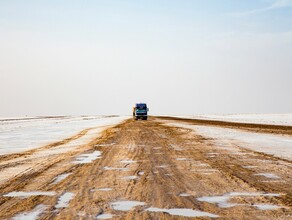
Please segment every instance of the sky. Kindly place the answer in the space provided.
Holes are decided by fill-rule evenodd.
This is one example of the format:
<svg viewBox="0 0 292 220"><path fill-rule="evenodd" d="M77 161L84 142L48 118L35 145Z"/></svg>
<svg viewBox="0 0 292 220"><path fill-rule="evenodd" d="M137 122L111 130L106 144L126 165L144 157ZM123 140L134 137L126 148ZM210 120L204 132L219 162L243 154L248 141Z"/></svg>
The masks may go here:
<svg viewBox="0 0 292 220"><path fill-rule="evenodd" d="M0 117L40 116L45 115L104 115L115 114L124 115L131 114L132 106L138 102L147 102L151 114L160 115L228 114L233 113L292 113L292 0L121 0L25 0L0 0Z"/></svg>

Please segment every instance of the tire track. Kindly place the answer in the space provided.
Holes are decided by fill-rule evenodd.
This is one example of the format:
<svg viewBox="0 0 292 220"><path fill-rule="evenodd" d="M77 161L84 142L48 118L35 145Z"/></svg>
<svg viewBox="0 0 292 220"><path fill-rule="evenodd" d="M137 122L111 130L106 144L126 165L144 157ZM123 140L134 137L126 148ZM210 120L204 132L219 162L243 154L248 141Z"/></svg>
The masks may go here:
<svg viewBox="0 0 292 220"><path fill-rule="evenodd" d="M25 211L30 211L38 205L43 204L48 208L44 211L39 219L95 219L98 214L113 214L115 219L187 219L182 214L184 209L220 216L218 219L288 219L292 216L289 190L292 191L289 182L290 163L286 161L280 161L255 152L245 151L235 146L231 146L242 154L236 154L219 148L209 140L186 129L165 126L153 118L148 121L137 121L129 120L106 131L101 138L93 140L82 153L91 153L97 150L102 152L101 158L87 164L78 164L71 167L65 167L59 174L69 170L72 174L58 184L43 184L35 188L36 184L31 183L38 178L32 175L24 188L37 190L52 191L56 192L56 196L33 196L26 199L13 198L8 201L4 201L0 206L0 218L10 218ZM245 197L240 195L230 198L229 202L233 204L241 204L226 208L222 208L215 204L198 200L206 196L221 196L232 192L267 193L279 193L280 197L258 196ZM263 183L261 177L253 175L262 170L268 170L280 172L283 183ZM128 210L116 210L112 202L126 202L128 201L142 202L146 204L136 206ZM66 193L73 193L74 197L66 207L60 209L55 207L60 197ZM277 204L280 208L273 210L258 210L254 204ZM259 167L254 170L241 167L245 165L259 165L265 161L265 167ZM177 208L181 214L172 214L167 210ZM47 176L46 172L53 167L39 172L38 176ZM147 209L151 207L160 208L158 213ZM47 178L48 183L52 183L52 178ZM73 155L65 155L68 160ZM198 219L210 219L207 217L201 217ZM54 166L63 162L52 163ZM4 208L10 211L3 213Z"/></svg>

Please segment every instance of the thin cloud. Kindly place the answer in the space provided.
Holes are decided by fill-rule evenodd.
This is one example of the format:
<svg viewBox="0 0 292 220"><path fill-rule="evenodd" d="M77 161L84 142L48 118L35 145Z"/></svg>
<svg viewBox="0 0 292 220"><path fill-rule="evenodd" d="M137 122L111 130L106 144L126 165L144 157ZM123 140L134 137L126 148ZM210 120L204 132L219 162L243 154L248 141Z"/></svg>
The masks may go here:
<svg viewBox="0 0 292 220"><path fill-rule="evenodd" d="M269 11L282 8L292 7L292 0L275 0L275 2L271 5L263 8L255 9L248 11L241 12L229 13L231 15L238 16L242 16L254 14L263 12L268 11Z"/></svg>

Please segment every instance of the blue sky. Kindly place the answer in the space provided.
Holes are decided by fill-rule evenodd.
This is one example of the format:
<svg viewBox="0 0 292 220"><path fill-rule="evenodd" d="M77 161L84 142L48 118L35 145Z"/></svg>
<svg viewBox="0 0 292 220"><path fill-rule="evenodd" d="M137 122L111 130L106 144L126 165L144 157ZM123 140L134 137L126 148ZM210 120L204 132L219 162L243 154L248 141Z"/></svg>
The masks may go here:
<svg viewBox="0 0 292 220"><path fill-rule="evenodd" d="M292 103L288 101L292 92L290 84L292 80L292 0L167 0L145 1L139 0L69 1L5 1L1 0L0 5L0 97L2 101L0 116L80 114L128 114L134 102L143 101L148 102L153 114L253 113L282 113L291 112Z"/></svg>

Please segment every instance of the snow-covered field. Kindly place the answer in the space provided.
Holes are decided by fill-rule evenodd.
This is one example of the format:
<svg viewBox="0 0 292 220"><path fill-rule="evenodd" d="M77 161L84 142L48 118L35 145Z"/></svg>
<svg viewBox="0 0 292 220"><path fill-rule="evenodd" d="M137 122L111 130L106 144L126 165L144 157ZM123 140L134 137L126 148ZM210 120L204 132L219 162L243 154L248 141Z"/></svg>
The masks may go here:
<svg viewBox="0 0 292 220"><path fill-rule="evenodd" d="M14 119L0 119L0 155L12 153L20 152L32 149L37 148L56 141L60 141L64 139L74 135L85 129L90 128L101 128L97 131L101 131L103 127L107 126L111 126L121 122L122 121L129 118L128 116L107 117L101 116L82 116L78 117L74 117L42 118L31 118L33 119L21 118L16 120ZM96 131L95 133L91 135L96 135Z"/></svg>
<svg viewBox="0 0 292 220"><path fill-rule="evenodd" d="M203 126L192 125L184 123L167 123L167 125L186 128L194 130L196 133L206 137L212 138L214 142L218 144L223 147L229 146L230 144L234 144L240 147L248 149L273 155L287 159L292 160L292 136L285 136L270 134L266 134L256 133L234 129L225 128L221 127Z"/></svg>
<svg viewBox="0 0 292 220"><path fill-rule="evenodd" d="M203 115L183 116L178 116L176 117L185 118L197 119L216 120L232 122L251 123L262 124L281 125L292 126L292 113L290 114L240 114L212 115Z"/></svg>

